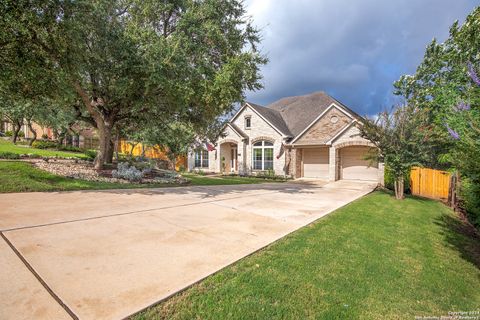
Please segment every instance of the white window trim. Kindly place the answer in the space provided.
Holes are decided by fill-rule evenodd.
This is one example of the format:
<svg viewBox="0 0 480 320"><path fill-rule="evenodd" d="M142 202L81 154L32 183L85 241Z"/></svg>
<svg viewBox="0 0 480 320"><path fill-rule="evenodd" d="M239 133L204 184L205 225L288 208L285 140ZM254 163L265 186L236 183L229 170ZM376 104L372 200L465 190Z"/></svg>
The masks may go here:
<svg viewBox="0 0 480 320"><path fill-rule="evenodd" d="M250 130L252 127L251 119L252 119L251 115L246 115L244 118L244 129L246 130ZM247 120L249 120L250 124L251 125L247 127Z"/></svg>
<svg viewBox="0 0 480 320"><path fill-rule="evenodd" d="M199 149L194 151L194 168L202 169L209 168L210 165L209 154L208 150ZM197 152L201 153L200 154L200 166L197 166ZM207 162L207 166L203 166L203 163L205 159ZM204 157L204 152L206 152L206 160Z"/></svg>
<svg viewBox="0 0 480 320"><path fill-rule="evenodd" d="M271 170L274 170L274 163L275 159L274 154L274 146L273 142L266 140L260 140L252 144L252 153L251 151L252 157L252 170L257 172L269 170L270 169L265 169L265 149L272 149L272 156L273 154L272 161L272 166ZM262 152L262 161L261 159L262 168L260 169L256 169L255 166L255 154L254 150L259 148ZM254 146L254 144L259 142L263 142L261 146ZM269 142L273 144L272 146L265 146L265 142Z"/></svg>

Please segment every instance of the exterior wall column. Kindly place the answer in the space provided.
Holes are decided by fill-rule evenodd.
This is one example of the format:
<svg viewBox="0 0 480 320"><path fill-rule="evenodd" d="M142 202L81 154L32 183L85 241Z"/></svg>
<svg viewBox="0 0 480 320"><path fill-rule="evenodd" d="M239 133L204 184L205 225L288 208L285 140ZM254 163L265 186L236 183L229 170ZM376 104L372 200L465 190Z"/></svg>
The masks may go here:
<svg viewBox="0 0 480 320"><path fill-rule="evenodd" d="M288 158L290 162L289 161L288 171L288 175L294 178L296 177L296 162L297 158L296 154L297 150L298 149L290 148L288 150Z"/></svg>
<svg viewBox="0 0 480 320"><path fill-rule="evenodd" d="M296 149L296 153L295 168L295 178L300 178L304 175L302 174L303 168L303 149Z"/></svg>
<svg viewBox="0 0 480 320"><path fill-rule="evenodd" d="M216 173L221 173L222 168L221 165L221 155L222 157L221 151L222 145L220 144L218 144L217 152L216 157L217 155L216 162L216 167L215 169Z"/></svg>
<svg viewBox="0 0 480 320"><path fill-rule="evenodd" d="M246 175L246 161L245 163L246 157L246 145L245 140L243 140L237 144L237 155L238 167L238 171L239 175Z"/></svg>
<svg viewBox="0 0 480 320"><path fill-rule="evenodd" d="M337 160L336 153L337 155L336 148L332 146L331 146L329 149L329 181L335 181L337 176Z"/></svg>

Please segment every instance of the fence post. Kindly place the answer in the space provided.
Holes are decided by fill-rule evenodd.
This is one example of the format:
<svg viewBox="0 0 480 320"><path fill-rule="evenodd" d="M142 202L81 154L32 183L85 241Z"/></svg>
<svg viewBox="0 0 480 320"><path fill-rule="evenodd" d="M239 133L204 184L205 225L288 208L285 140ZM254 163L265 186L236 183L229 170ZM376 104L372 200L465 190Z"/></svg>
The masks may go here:
<svg viewBox="0 0 480 320"><path fill-rule="evenodd" d="M458 172L455 172L455 173L451 175L450 181L449 192L449 204L452 209L456 210L457 202L457 190L458 176Z"/></svg>

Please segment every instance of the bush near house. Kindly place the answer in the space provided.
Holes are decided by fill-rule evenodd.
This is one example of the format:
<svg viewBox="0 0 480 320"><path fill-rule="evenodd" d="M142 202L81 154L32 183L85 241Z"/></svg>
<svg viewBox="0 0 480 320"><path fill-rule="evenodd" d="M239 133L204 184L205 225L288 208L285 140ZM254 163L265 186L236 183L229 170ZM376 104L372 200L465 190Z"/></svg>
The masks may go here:
<svg viewBox="0 0 480 320"><path fill-rule="evenodd" d="M33 141L32 146L33 148L42 149L54 149L57 147L57 143L53 141L48 141L38 140L34 142Z"/></svg>
<svg viewBox="0 0 480 320"><path fill-rule="evenodd" d="M384 187L388 189L393 191L394 189L394 183L395 179L393 174L387 165L386 167L385 165L384 172ZM410 173L409 173L403 178L405 179L404 186L405 193L409 194L411 193L410 184Z"/></svg>

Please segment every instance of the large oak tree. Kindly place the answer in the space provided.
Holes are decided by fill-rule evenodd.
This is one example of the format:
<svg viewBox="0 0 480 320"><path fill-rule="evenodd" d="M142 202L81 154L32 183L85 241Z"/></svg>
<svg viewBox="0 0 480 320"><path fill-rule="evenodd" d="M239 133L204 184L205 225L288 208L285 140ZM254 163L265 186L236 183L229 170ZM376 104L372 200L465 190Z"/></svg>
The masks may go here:
<svg viewBox="0 0 480 320"><path fill-rule="evenodd" d="M75 109L79 117L93 125L98 131L100 146L96 161L96 169L111 161L112 131L123 125L137 125L140 129L144 120L153 118L164 123L173 121L186 123L199 131L214 122L222 114L229 111L235 103L243 100L245 91L261 89L259 67L267 60L256 51L260 40L258 33L246 16L242 2L234 0L176 0L168 1L146 0L5 0L0 7L0 60L2 71L0 77L2 94L13 93L17 87L35 88L38 94L61 102L62 107Z"/></svg>

